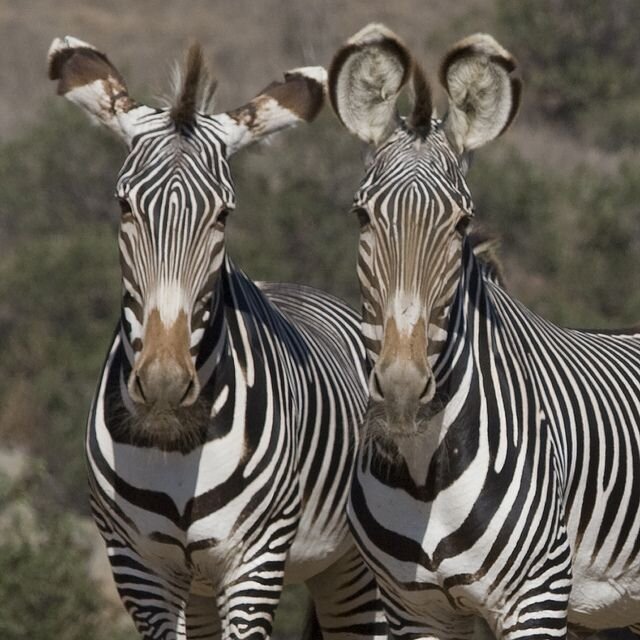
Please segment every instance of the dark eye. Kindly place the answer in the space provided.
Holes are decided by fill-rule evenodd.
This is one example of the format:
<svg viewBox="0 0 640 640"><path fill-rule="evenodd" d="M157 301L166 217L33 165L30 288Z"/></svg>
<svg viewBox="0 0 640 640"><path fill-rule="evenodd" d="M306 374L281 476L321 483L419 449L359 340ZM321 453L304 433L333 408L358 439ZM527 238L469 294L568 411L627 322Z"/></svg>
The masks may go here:
<svg viewBox="0 0 640 640"><path fill-rule="evenodd" d="M459 220L456 225L455 229L460 235L464 235L467 232L473 216L465 214Z"/></svg>
<svg viewBox="0 0 640 640"><path fill-rule="evenodd" d="M118 201L123 215L130 214L132 211L130 204L128 200L124 198L118 197Z"/></svg>
<svg viewBox="0 0 640 640"><path fill-rule="evenodd" d="M371 220L368 212L364 208L360 207L355 207L353 210L357 217L361 228L363 228L370 224Z"/></svg>
<svg viewBox="0 0 640 640"><path fill-rule="evenodd" d="M222 209L218 215L215 223L224 226L226 223L230 210L228 209Z"/></svg>

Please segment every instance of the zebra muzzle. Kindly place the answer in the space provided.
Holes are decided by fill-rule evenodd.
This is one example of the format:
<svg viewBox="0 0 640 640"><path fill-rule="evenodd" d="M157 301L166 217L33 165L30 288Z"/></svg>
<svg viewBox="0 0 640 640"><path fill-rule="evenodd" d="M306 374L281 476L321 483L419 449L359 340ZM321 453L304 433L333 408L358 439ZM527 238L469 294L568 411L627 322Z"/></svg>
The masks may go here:
<svg viewBox="0 0 640 640"><path fill-rule="evenodd" d="M372 400L395 406L404 414L418 409L418 405L427 403L434 397L436 385L433 373L427 361L427 344L425 322L421 319L416 323L400 329L394 317L390 317L386 323L382 350L370 377L369 387Z"/></svg>
<svg viewBox="0 0 640 640"><path fill-rule="evenodd" d="M134 402L148 406L160 406L173 408L190 406L197 400L200 390L198 376L189 351L189 334L185 314L179 315L178 320L168 328L163 327L158 315L154 310L148 318L143 346L131 373L128 383L129 393Z"/></svg>
<svg viewBox="0 0 640 640"><path fill-rule="evenodd" d="M135 402L149 406L161 405L169 407L189 406L194 403L199 394L199 382L195 372L181 366L176 362L152 360L141 367L136 367L131 374L128 385L129 394Z"/></svg>

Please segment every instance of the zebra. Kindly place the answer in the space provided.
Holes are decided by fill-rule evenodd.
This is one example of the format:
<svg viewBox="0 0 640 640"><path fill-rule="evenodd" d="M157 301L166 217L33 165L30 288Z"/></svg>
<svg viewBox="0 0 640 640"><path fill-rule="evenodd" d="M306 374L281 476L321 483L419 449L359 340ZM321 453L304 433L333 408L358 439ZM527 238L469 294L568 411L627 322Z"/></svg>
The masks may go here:
<svg viewBox="0 0 640 640"><path fill-rule="evenodd" d="M457 43L444 57L438 76L448 95L448 112L439 119L432 107L431 89L421 68L398 37L383 25L369 24L335 53L328 77L328 92L334 110L345 127L371 147L365 173L352 207L361 224L357 268L361 291L364 335L370 370L370 402L348 505L348 516L357 545L376 576L392 636L398 638L470 638L475 618L484 620L497 638L565 638L568 632L627 627L640 633L640 334L638 330L590 331L557 327L526 308L501 287L495 274L473 255L467 233L475 212L465 176L471 152L500 135L512 122L520 103L521 87L514 58L488 34L475 34ZM406 85L415 95L407 117L397 115L397 98Z"/></svg>
<svg viewBox="0 0 640 640"><path fill-rule="evenodd" d="M153 108L133 101L119 71L92 45L72 37L54 39L48 57L50 79L58 81L58 92L124 140L129 150L117 180L116 196L120 204L119 251L122 275L121 315L91 406L86 438L91 508L105 543L118 592L141 637L149 639L206 638L247 639L268 638L284 582L307 583L324 638L386 638L386 624L372 574L358 554L348 529L345 508L367 392L365 357L357 315L337 298L302 285L255 283L234 265L225 251L225 223L236 202L228 156L246 145L299 122L312 120L322 106L326 71L319 66L293 70L242 107L213 116L208 113L212 92L200 45L191 46L175 97L167 107Z"/></svg>

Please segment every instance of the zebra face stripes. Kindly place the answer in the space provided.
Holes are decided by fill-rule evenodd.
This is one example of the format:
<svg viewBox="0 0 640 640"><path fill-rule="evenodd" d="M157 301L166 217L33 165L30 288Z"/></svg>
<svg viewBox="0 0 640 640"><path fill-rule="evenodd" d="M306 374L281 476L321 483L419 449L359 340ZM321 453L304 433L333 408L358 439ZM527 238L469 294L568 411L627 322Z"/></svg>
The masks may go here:
<svg viewBox="0 0 640 640"><path fill-rule="evenodd" d="M457 161L436 121L433 132L425 139L403 125L376 151L354 203L362 225L359 247L358 269L363 305L363 329L370 359L373 365L370 384L372 399L385 404L387 429L401 433L413 432L418 426L415 419L420 404L429 403L435 392L433 367L443 341L447 312L457 284L463 228L472 215L470 197Z"/></svg>
<svg viewBox="0 0 640 640"><path fill-rule="evenodd" d="M224 130L214 119L196 116L200 122L188 129L179 128L165 111L145 121L148 129L134 139L130 153L120 173L116 191L122 210L119 242L123 279L123 326L134 353L134 365L129 381L129 392L136 402L152 404L162 400L173 406L192 404L198 396L199 386L194 364L201 338L208 320L213 285L224 258L224 231L226 215L234 206L234 195L223 140Z"/></svg>
<svg viewBox="0 0 640 640"><path fill-rule="evenodd" d="M363 305L363 331L371 364L370 391L372 400L384 406L384 430L407 435L418 431L423 420L417 419L422 407L433 399L435 392L434 366L446 337L447 314L459 279L462 238L473 213L472 203L463 175L466 151L479 146L504 130L515 113L518 85L508 76L513 60L490 36L479 36L462 42L446 57L441 74L450 96L449 114L443 121L433 119L430 92L423 73L397 37L381 25L370 25L354 36L336 56L330 71L329 91L335 111L348 129L375 147L371 164L353 203L361 222L358 269ZM410 82L416 99L412 113L406 120L396 117L395 102L404 85Z"/></svg>

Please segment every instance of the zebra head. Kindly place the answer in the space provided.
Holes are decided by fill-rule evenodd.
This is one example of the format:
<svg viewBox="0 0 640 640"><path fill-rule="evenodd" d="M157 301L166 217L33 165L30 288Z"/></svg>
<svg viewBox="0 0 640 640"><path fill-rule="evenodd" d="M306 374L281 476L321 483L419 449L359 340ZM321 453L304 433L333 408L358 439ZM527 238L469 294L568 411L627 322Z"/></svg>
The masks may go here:
<svg viewBox="0 0 640 640"><path fill-rule="evenodd" d="M123 338L132 367L127 386L133 401L150 407L160 403L174 408L192 405L199 395L200 387L195 365L199 347L210 313L212 293L225 256L224 241L226 216L235 207L235 194L228 161L231 154L249 143L278 130L315 117L323 102L324 69L316 67L295 70L286 74L284 83L273 83L246 105L223 114L209 115L205 110L213 94L198 45L189 50L186 69L177 83L177 97L168 108L154 108L136 103L129 95L125 82L106 56L91 45L71 37L54 40L49 53L49 76L58 82L58 91L122 138L128 146L128 155L117 179L116 194L122 210L119 238L123 296L122 307Z"/></svg>
<svg viewBox="0 0 640 640"><path fill-rule="evenodd" d="M474 209L464 176L469 152L500 135L512 121L519 103L520 83L509 76L515 67L514 59L490 36L478 33L456 44L441 63L440 78L450 98L447 116L439 120L432 107L431 90L423 72L398 37L382 25L371 24L356 34L337 52L329 72L329 94L334 109L345 127L371 147L365 176L353 202L360 224L358 270L363 308L363 332L372 368L369 384L372 402L384 407L386 429L402 433L417 430L416 418L422 406L431 402L437 390L433 368L446 337L448 313L460 277L462 244ZM405 118L397 116L396 103L405 84L410 86L414 97L411 114Z"/></svg>

